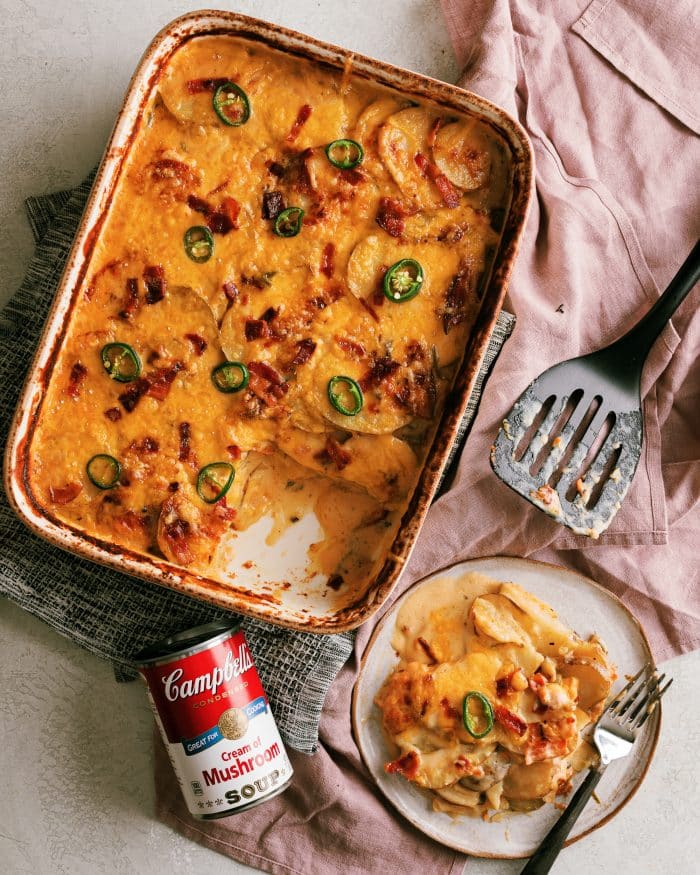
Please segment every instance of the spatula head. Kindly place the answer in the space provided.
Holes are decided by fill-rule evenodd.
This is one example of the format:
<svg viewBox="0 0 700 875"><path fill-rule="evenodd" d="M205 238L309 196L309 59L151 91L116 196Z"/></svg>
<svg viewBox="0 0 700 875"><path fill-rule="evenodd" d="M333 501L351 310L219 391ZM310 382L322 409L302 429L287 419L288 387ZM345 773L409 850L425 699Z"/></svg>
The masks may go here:
<svg viewBox="0 0 700 875"><path fill-rule="evenodd" d="M611 409L605 398L606 387L569 389L569 394L550 394L556 382L551 379L554 369L532 383L519 398L503 422L491 451L491 463L495 472L504 482L534 505L575 532L595 539L607 528L618 510L632 480L641 452L643 431L641 410L629 396L624 404L617 394L618 409Z"/></svg>

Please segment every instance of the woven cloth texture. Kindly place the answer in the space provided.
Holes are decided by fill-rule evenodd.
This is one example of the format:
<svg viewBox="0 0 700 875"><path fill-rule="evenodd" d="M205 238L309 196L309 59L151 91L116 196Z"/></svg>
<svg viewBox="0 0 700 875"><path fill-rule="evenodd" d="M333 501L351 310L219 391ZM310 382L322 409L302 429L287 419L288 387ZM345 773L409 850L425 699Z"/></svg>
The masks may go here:
<svg viewBox="0 0 700 875"><path fill-rule="evenodd" d="M4 491L0 488L0 593L90 651L113 662L118 681L136 677L131 662L133 655L147 645L169 635L215 619L230 618L235 615L171 591L106 568L60 550L33 534L11 511ZM26 200L27 214L37 245L22 286L0 314L0 434L4 448L11 419L94 180L94 171L75 189ZM281 733L286 743L300 752L313 753L318 747L318 725L327 689L352 651L353 633L318 635L288 631L251 618L240 618ZM465 433L475 414L484 378L514 325L514 317L503 312L493 334L461 429Z"/></svg>

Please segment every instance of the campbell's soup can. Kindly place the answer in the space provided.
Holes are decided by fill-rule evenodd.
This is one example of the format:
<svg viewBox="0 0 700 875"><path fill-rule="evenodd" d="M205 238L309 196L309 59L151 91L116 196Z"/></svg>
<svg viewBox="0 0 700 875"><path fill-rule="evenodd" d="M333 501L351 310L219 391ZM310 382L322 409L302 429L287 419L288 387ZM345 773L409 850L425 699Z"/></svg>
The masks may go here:
<svg viewBox="0 0 700 875"><path fill-rule="evenodd" d="M147 683L149 696L159 728L189 810L195 818L214 819L238 813L263 802L282 792L289 785L293 772L243 632L237 624L214 622L174 635L147 648L136 655L135 665Z"/></svg>

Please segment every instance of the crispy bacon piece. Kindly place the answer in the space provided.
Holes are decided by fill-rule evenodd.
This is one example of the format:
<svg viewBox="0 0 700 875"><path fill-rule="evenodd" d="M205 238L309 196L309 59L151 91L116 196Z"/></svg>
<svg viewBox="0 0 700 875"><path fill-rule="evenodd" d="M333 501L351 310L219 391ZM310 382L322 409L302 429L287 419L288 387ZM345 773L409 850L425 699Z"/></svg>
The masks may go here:
<svg viewBox="0 0 700 875"><path fill-rule="evenodd" d="M460 716L458 711L451 705L446 697L443 697L440 701L440 705L445 716L446 717L451 720L457 720Z"/></svg>
<svg viewBox="0 0 700 875"><path fill-rule="evenodd" d="M362 306L369 314L376 323L380 322L379 317L375 309L364 299L360 297L359 301Z"/></svg>
<svg viewBox="0 0 700 875"><path fill-rule="evenodd" d="M358 360L365 356L366 352L365 347L359 342L346 338L336 336L335 340L338 346L344 351L348 353L356 360Z"/></svg>
<svg viewBox="0 0 700 875"><path fill-rule="evenodd" d="M182 421L179 425L178 429L179 439L179 450L178 457L179 461L184 462L190 461L191 457L191 426L189 422Z"/></svg>
<svg viewBox="0 0 700 875"><path fill-rule="evenodd" d="M176 361L168 367L156 369L147 379L149 384L147 395L162 401L167 397L173 382L180 371L184 369L184 364L180 361Z"/></svg>
<svg viewBox="0 0 700 875"><path fill-rule="evenodd" d="M309 148L292 154L284 170L283 176L287 185L296 191L303 194L311 194L313 191L313 185L307 162L313 155L313 150ZM305 225L309 223L309 215L308 210L304 220Z"/></svg>
<svg viewBox="0 0 700 875"><path fill-rule="evenodd" d="M73 365L70 372L68 384L65 388L65 394L74 399L78 399L80 392L80 388L88 372L87 368L78 360Z"/></svg>
<svg viewBox="0 0 700 875"><path fill-rule="evenodd" d="M104 414L111 422L115 422L121 419L122 414L118 407L114 407L108 409L104 411Z"/></svg>
<svg viewBox="0 0 700 875"><path fill-rule="evenodd" d="M206 219L208 228L214 233L224 235L238 228L238 219L240 212L240 205L237 200L231 197L225 197L218 208L213 207L209 202L194 195L189 195L187 199L188 206L193 210L202 214Z"/></svg>
<svg viewBox="0 0 700 875"><path fill-rule="evenodd" d="M49 486L49 492L51 501L59 506L63 506L73 501L79 495L82 490L82 485L76 482L72 482L60 487Z"/></svg>
<svg viewBox="0 0 700 875"><path fill-rule="evenodd" d="M150 163L151 173L151 178L155 181L165 181L174 183L175 186L183 189L196 187L201 184L201 179L198 173L192 169L189 165L176 159L168 158L160 158Z"/></svg>
<svg viewBox="0 0 700 875"><path fill-rule="evenodd" d="M262 208L262 218L268 220L274 220L285 208L285 200L282 191L277 190L267 191L263 193Z"/></svg>
<svg viewBox="0 0 700 875"><path fill-rule="evenodd" d="M263 319L252 319L248 318L245 323L245 336L247 341L253 341L259 339L270 337L270 328L268 322Z"/></svg>
<svg viewBox="0 0 700 875"><path fill-rule="evenodd" d="M156 439L146 435L141 441L134 441L131 443L129 448L135 451L137 455L153 454L159 451L159 445Z"/></svg>
<svg viewBox="0 0 700 875"><path fill-rule="evenodd" d="M163 525L163 535L167 544L179 563L183 565L189 565L194 559L193 555L188 542L191 532L191 527L189 521L176 517Z"/></svg>
<svg viewBox="0 0 700 875"><path fill-rule="evenodd" d="M360 388L364 391L377 386L384 380L394 374L400 367L399 363L391 359L390 355L386 355L379 357L375 357L369 371L363 376L359 382Z"/></svg>
<svg viewBox="0 0 700 875"><path fill-rule="evenodd" d="M437 664L439 661L433 651L429 642L424 639L425 638L419 636L417 639L417 642L421 647L432 663Z"/></svg>
<svg viewBox="0 0 700 875"><path fill-rule="evenodd" d="M338 591L344 583L344 579L342 575L338 574L334 574L329 577L327 582L327 586L336 591Z"/></svg>
<svg viewBox="0 0 700 875"><path fill-rule="evenodd" d="M286 170L285 166L280 163L275 161L268 162L268 169L271 174L280 179L284 177Z"/></svg>
<svg viewBox="0 0 700 875"><path fill-rule="evenodd" d="M406 409L414 415L429 420L433 415L437 398L437 387L432 371L418 371L406 369L402 372L406 375L393 395L393 400L397 405Z"/></svg>
<svg viewBox="0 0 700 875"><path fill-rule="evenodd" d="M565 755L568 747L567 739L550 731L551 738L547 736L547 724L535 723L528 725L528 737L525 752L525 764L529 765L535 762ZM573 724L576 720L572 717L568 718Z"/></svg>
<svg viewBox="0 0 700 875"><path fill-rule="evenodd" d="M414 215L417 209L406 207L400 200L385 197L380 200L379 211L376 218L377 224L393 237L397 238L403 235L405 228L405 218Z"/></svg>
<svg viewBox="0 0 700 875"><path fill-rule="evenodd" d="M230 280L223 283L222 289L227 299L230 303L236 303L241 295L235 281Z"/></svg>
<svg viewBox="0 0 700 875"><path fill-rule="evenodd" d="M324 464L334 463L338 471L343 470L352 460L351 454L342 448L332 437L328 436L326 442L324 449L313 456Z"/></svg>
<svg viewBox="0 0 700 875"><path fill-rule="evenodd" d="M289 133L286 138L287 142L291 143L295 141L304 125L305 125L312 113L312 107L308 104L304 104L299 110L295 121Z"/></svg>
<svg viewBox="0 0 700 875"><path fill-rule="evenodd" d="M129 413L133 411L140 400L149 390L150 384L148 378L142 377L130 383L125 391L120 394L118 398L124 409Z"/></svg>
<svg viewBox="0 0 700 875"><path fill-rule="evenodd" d="M438 132L442 126L444 122L443 117L437 117L433 122L429 131L427 138L427 144L431 147L435 146L436 137Z"/></svg>
<svg viewBox="0 0 700 875"><path fill-rule="evenodd" d="M255 397L268 406L273 406L288 392L288 385L277 371L265 362L248 362L249 377L249 388Z"/></svg>
<svg viewBox="0 0 700 875"><path fill-rule="evenodd" d="M502 698L508 695L511 691L510 680L510 675L505 677L499 678L496 681L496 693L497 697Z"/></svg>
<svg viewBox="0 0 700 875"><path fill-rule="evenodd" d="M414 780L418 775L420 760L419 754L415 751L410 751L395 760L385 764L384 768L386 772L390 774L395 773L404 775L409 780Z"/></svg>
<svg viewBox="0 0 700 875"><path fill-rule="evenodd" d="M241 450L239 446L234 444L226 446L226 450L230 457L235 461L241 458Z"/></svg>
<svg viewBox="0 0 700 875"><path fill-rule="evenodd" d="M186 333L184 336L191 344L196 355L201 356L206 349L208 345L207 341L204 338L197 334L191 333Z"/></svg>
<svg viewBox="0 0 700 875"><path fill-rule="evenodd" d="M444 333L448 335L452 328L466 320L468 315L467 304L468 299L474 289L474 279L473 272L468 264L463 262L458 272L453 279L446 293L444 306L435 312L442 317Z"/></svg>
<svg viewBox="0 0 700 875"><path fill-rule="evenodd" d="M159 265L154 266L148 266L144 271L143 276L146 287L146 300L148 304L155 304L164 298L166 287L165 275L164 268Z"/></svg>
<svg viewBox="0 0 700 875"><path fill-rule="evenodd" d="M231 78L201 78L187 81L186 86L187 92L192 95L204 92L214 92L219 87L235 80Z"/></svg>
<svg viewBox="0 0 700 875"><path fill-rule="evenodd" d="M304 364L310 359L314 352L316 347L316 342L308 338L306 338L297 342L297 351L290 364L292 366L298 366Z"/></svg>
<svg viewBox="0 0 700 875"><path fill-rule="evenodd" d="M494 709L494 714L497 721L508 730L515 733L519 736L523 736L528 730L528 724L523 720L519 716L503 706L498 705Z"/></svg>
<svg viewBox="0 0 700 875"><path fill-rule="evenodd" d="M334 271L334 261L335 247L333 243L329 242L324 247L321 260L320 272L330 279L333 275Z"/></svg>
<svg viewBox="0 0 700 875"><path fill-rule="evenodd" d="M140 305L138 290L138 278L129 278L126 282L126 294L124 304L122 308L118 313L119 317L125 320L129 320Z"/></svg>
<svg viewBox="0 0 700 875"><path fill-rule="evenodd" d="M450 208L455 208L460 205L461 197L459 192L445 175L426 156L419 152L414 157L414 161L424 176L434 182L446 206Z"/></svg>
<svg viewBox="0 0 700 875"><path fill-rule="evenodd" d="M262 314L260 318L265 322L270 323L276 318L279 313L278 309L271 306Z"/></svg>

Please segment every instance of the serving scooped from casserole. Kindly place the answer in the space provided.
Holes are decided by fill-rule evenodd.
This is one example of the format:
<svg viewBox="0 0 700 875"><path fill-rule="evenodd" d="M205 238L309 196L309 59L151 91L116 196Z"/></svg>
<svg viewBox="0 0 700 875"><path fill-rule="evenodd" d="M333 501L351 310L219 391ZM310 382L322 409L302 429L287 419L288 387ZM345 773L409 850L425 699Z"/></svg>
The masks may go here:
<svg viewBox="0 0 700 875"><path fill-rule="evenodd" d="M162 559L222 582L230 582L229 567L254 566L257 556L237 553L237 537L266 518L270 547L312 513L322 531L308 548L307 579L321 576L352 599L382 564L412 494L472 328L499 240L511 173L507 151L497 134L477 118L456 115L428 102L418 103L359 77L277 51L251 40L223 35L190 38L168 58L141 118L63 335L28 453L28 487L48 515L101 542Z"/></svg>
<svg viewBox="0 0 700 875"><path fill-rule="evenodd" d="M440 577L420 587L399 609L391 643L400 659L376 696L385 732L398 755L384 767L430 792L433 809L455 815L498 816L498 812L532 810L569 792L573 775L595 761L595 751L585 738L586 730L599 717L617 674L603 643L594 636L584 640L560 621L552 608L513 582L498 582L476 572L457 577Z"/></svg>

